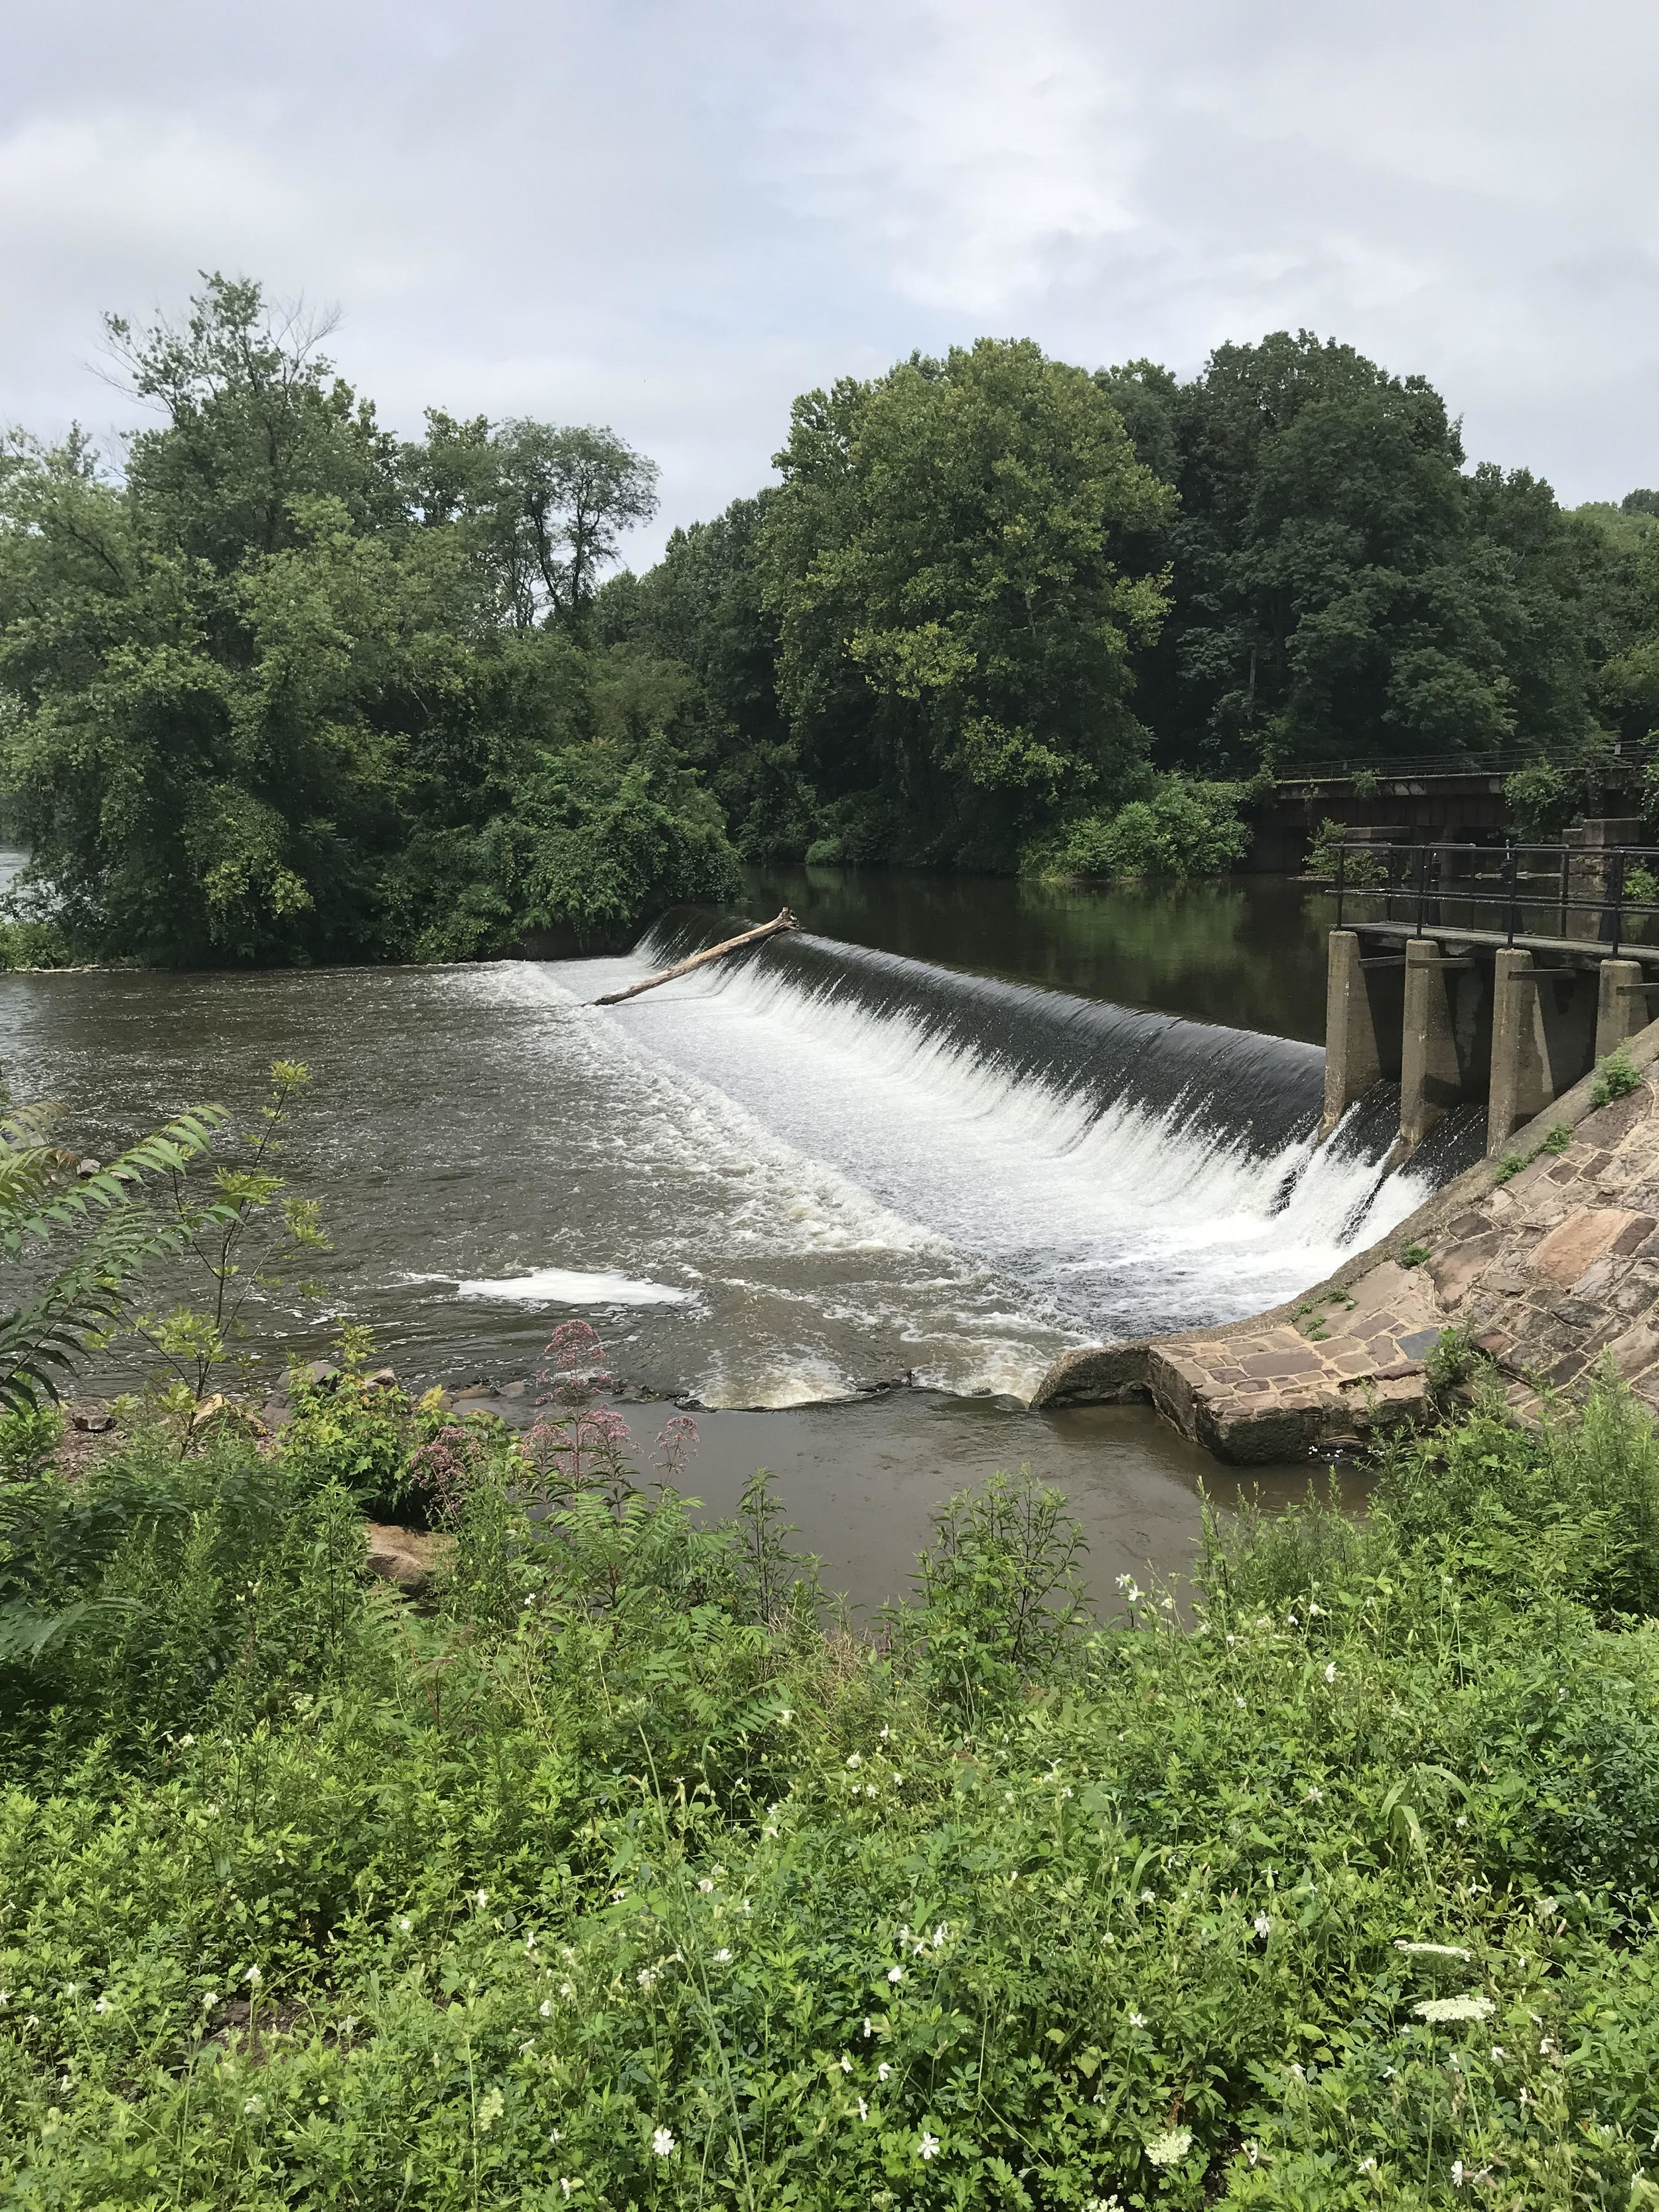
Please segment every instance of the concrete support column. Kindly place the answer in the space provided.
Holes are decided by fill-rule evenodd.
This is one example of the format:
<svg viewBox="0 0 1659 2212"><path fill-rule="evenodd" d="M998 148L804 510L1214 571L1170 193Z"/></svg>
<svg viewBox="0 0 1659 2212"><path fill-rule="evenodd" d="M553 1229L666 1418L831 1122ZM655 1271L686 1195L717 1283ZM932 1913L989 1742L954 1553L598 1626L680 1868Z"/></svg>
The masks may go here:
<svg viewBox="0 0 1659 2212"><path fill-rule="evenodd" d="M1381 1078L1383 1059L1362 963L1359 937L1350 930L1333 930L1328 939L1327 1020L1324 1103L1319 1141L1323 1142L1334 1130L1347 1109Z"/></svg>
<svg viewBox="0 0 1659 2212"><path fill-rule="evenodd" d="M1414 1147L1448 1109L1484 1088L1490 1051L1490 1012L1474 960L1468 957L1447 957L1436 940L1413 938L1406 944L1401 1074L1401 1136L1407 1152Z"/></svg>
<svg viewBox="0 0 1659 2212"><path fill-rule="evenodd" d="M1537 981L1530 953L1500 947L1494 957L1493 1014L1486 1137L1487 1155L1502 1153L1512 1132L1542 1109L1553 1096L1548 1071L1540 1047Z"/></svg>
<svg viewBox="0 0 1659 2212"><path fill-rule="evenodd" d="M1598 998L1594 1052L1597 1061L1605 1057L1647 1024L1648 1017L1641 962L1620 958L1600 962Z"/></svg>

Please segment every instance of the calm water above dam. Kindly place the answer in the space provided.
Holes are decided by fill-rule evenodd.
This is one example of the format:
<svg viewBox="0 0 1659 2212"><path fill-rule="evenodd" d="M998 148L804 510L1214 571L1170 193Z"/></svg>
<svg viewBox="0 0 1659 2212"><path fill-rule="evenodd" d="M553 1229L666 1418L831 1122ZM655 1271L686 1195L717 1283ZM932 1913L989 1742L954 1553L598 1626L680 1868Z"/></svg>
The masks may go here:
<svg viewBox="0 0 1659 2212"><path fill-rule="evenodd" d="M714 1409L694 1488L722 1507L761 1458L778 1467L793 1515L861 1595L908 1558L930 1498L1025 1459L1077 1493L1104 1556L1135 1565L1190 1538L1201 1456L1133 1408L1041 1418L1015 1408L1064 1346L1248 1313L1302 1288L1419 1202L1433 1165L1383 1178L1386 1127L1313 1150L1323 1056L1309 1037L1322 980L1321 925L1303 886L1254 880L1144 899L1039 895L1007 884L802 871L757 878L746 903L763 915L787 897L808 931L608 1011L586 1002L725 930L729 916L672 915L628 956L585 962L269 973L25 975L0 979L0 1057L18 1094L64 1100L75 1139L100 1156L184 1102L215 1097L251 1110L273 1057L308 1061L316 1084L289 1157L296 1183L320 1200L333 1240L325 1310L267 1306L261 1322L289 1352L322 1351L335 1313L362 1319L406 1377L524 1376L556 1322L580 1312L598 1326L622 1376ZM916 1387L872 1403L848 1403L870 1385L907 1380Z"/></svg>

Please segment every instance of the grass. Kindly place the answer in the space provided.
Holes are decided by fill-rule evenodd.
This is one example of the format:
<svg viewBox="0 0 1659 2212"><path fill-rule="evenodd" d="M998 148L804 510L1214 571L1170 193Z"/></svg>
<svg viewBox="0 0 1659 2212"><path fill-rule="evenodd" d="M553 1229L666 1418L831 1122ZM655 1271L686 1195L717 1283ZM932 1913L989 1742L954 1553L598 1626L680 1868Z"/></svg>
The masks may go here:
<svg viewBox="0 0 1659 2212"><path fill-rule="evenodd" d="M1659 1454L1646 1416L1613 1379L1528 1436L1482 1407L1443 1432L1390 1443L1364 1519L1325 1499L1212 1523L1193 1589L1126 1588L1109 1622L1079 1608L1073 1532L1053 1497L1012 1479L945 1509L910 1603L858 1633L825 1604L757 1482L736 1525L703 1528L676 1491L635 1489L613 1437L569 1483L570 1405L525 1453L493 1422L452 1420L347 1377L305 1389L280 1452L228 1416L185 1457L166 1425L134 1414L111 1459L72 1486L50 1468L51 1421L0 1437L0 2203L52 2207L1578 2207L1649 2204L1658 2113ZM418 1611L362 1575L359 1505L434 1464L454 1564L437 1600Z"/></svg>

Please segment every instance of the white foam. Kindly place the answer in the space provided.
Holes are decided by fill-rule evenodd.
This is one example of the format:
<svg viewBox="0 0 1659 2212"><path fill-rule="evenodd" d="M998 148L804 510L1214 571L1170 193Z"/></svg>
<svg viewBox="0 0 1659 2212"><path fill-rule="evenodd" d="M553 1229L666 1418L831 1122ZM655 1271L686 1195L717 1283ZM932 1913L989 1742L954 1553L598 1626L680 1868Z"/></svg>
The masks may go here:
<svg viewBox="0 0 1659 2212"><path fill-rule="evenodd" d="M526 1274L489 1279L460 1280L455 1287L461 1297L541 1305L609 1305L640 1307L684 1304L690 1298L687 1291L647 1280L638 1280L619 1273L577 1271L544 1267Z"/></svg>

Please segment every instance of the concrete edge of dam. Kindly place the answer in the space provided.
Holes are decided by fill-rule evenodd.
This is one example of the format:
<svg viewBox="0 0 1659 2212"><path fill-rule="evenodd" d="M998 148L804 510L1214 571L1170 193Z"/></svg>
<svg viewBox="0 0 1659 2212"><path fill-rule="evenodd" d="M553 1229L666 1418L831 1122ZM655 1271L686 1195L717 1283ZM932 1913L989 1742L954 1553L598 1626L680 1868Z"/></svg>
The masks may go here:
<svg viewBox="0 0 1659 2212"><path fill-rule="evenodd" d="M1185 1434L1232 1465L1282 1460L1313 1447L1361 1444L1380 1429L1429 1412L1428 1362L1443 1330L1455 1329L1495 1364L1517 1417L1526 1417L1546 1389L1568 1389L1606 1355L1656 1411L1659 1406L1659 1020L1630 1036L1623 1048L1644 1079L1628 1097L1596 1108L1592 1070L1504 1139L1503 1153L1529 1163L1502 1182L1492 1157L1461 1174L1382 1237L1297 1297L1261 1314L1223 1325L1067 1352L1050 1365L1030 1401L1033 1408L1117 1401L1149 1402ZM1428 1257L1408 1266L1400 1257L1416 1247Z"/></svg>

